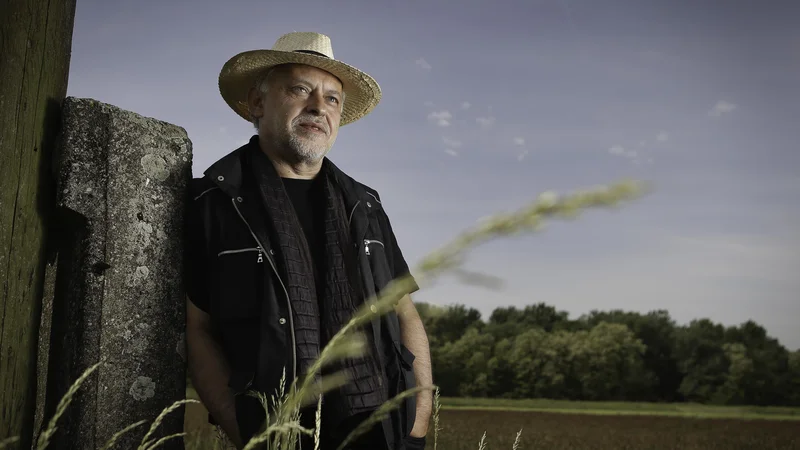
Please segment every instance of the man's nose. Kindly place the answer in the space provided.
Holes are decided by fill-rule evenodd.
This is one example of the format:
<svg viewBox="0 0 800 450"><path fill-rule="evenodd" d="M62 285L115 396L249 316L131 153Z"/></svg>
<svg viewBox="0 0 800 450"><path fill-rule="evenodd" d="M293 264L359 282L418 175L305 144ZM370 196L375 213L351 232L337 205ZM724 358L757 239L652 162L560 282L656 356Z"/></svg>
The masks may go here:
<svg viewBox="0 0 800 450"><path fill-rule="evenodd" d="M309 113L316 115L326 115L328 112L328 107L330 106L325 103L323 96L319 95L311 95L308 100L307 104L306 109Z"/></svg>

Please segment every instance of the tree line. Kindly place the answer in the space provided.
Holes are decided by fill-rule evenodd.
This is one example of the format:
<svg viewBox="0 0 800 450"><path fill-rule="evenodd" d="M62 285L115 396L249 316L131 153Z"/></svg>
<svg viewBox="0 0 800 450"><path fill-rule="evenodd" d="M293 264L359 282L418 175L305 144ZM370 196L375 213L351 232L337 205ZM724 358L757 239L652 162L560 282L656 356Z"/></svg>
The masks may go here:
<svg viewBox="0 0 800 450"><path fill-rule="evenodd" d="M444 307L418 302L417 307L429 335L434 379L443 396L661 402L694 402L710 404L800 406L800 350L790 351L769 335L763 327L751 320L736 326L725 326L706 319L695 320L685 325L677 325L666 310L657 310L645 314L618 310L593 312L571 320L568 313L543 303L521 307L504 307L495 309L487 320L483 320L479 311L460 305Z"/></svg>

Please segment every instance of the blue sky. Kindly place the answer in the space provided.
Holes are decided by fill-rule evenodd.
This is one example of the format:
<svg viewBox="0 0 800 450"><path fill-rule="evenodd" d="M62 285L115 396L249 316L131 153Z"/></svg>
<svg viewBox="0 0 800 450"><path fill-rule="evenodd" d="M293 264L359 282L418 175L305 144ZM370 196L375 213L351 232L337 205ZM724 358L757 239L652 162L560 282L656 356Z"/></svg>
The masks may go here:
<svg viewBox="0 0 800 450"><path fill-rule="evenodd" d="M195 176L249 138L255 130L227 107L217 90L217 78L224 61L240 51L271 47L279 36L290 31L317 31L332 37L335 56L375 76L383 91L383 100L371 115L342 129L329 157L349 174L379 191L410 265L486 215L517 209L546 189L563 193L630 177L653 182L655 192L616 211L591 210L574 222L550 222L542 233L487 243L471 253L466 267L504 278L500 291L468 286L446 277L423 289L414 299L439 304L461 303L479 309L487 318L493 307L547 302L576 316L594 309L668 310L680 324L702 316L730 325L753 318L791 349L800 348L800 128L800 3L786 1L486 0L367 1L167 1L116 2L79 0L77 5L68 95L95 99L185 127L193 143Z"/></svg>

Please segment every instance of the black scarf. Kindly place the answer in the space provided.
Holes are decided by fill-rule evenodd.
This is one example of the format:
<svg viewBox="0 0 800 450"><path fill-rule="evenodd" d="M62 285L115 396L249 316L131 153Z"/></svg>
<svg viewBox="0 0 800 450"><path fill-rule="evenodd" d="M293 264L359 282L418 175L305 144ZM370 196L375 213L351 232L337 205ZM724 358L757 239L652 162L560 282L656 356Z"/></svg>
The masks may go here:
<svg viewBox="0 0 800 450"><path fill-rule="evenodd" d="M360 278L356 250L352 244L344 198L329 164L324 160L323 167L318 176L322 178L326 209L324 216L324 237L319 244L325 246L323 267L325 272L321 278L324 282L324 292L318 292L314 274L316 267L301 225L281 180L268 157L255 144L251 157L251 166L269 219L277 264L281 269L292 307L298 364L297 378L302 379L318 356L322 346L346 324L364 300ZM324 396L323 423L333 427L340 420L357 413L374 410L388 399L388 393L378 378L382 372L376 362L373 345L367 345L369 351L365 357L346 360L323 371L323 375L345 369L349 370L350 383ZM361 329L367 334L367 343L374 343L368 326Z"/></svg>

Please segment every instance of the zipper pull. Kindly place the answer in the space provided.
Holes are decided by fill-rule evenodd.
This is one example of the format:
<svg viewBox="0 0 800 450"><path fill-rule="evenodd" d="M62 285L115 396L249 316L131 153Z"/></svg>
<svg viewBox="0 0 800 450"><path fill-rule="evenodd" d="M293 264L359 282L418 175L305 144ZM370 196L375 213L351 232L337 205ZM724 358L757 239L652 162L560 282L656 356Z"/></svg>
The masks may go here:
<svg viewBox="0 0 800 450"><path fill-rule="evenodd" d="M365 253L368 257L370 254L369 246L369 242L368 240L364 240L365 249Z"/></svg>
<svg viewBox="0 0 800 450"><path fill-rule="evenodd" d="M263 263L263 255L261 247L259 245L258 250L258 256L257 263Z"/></svg>

